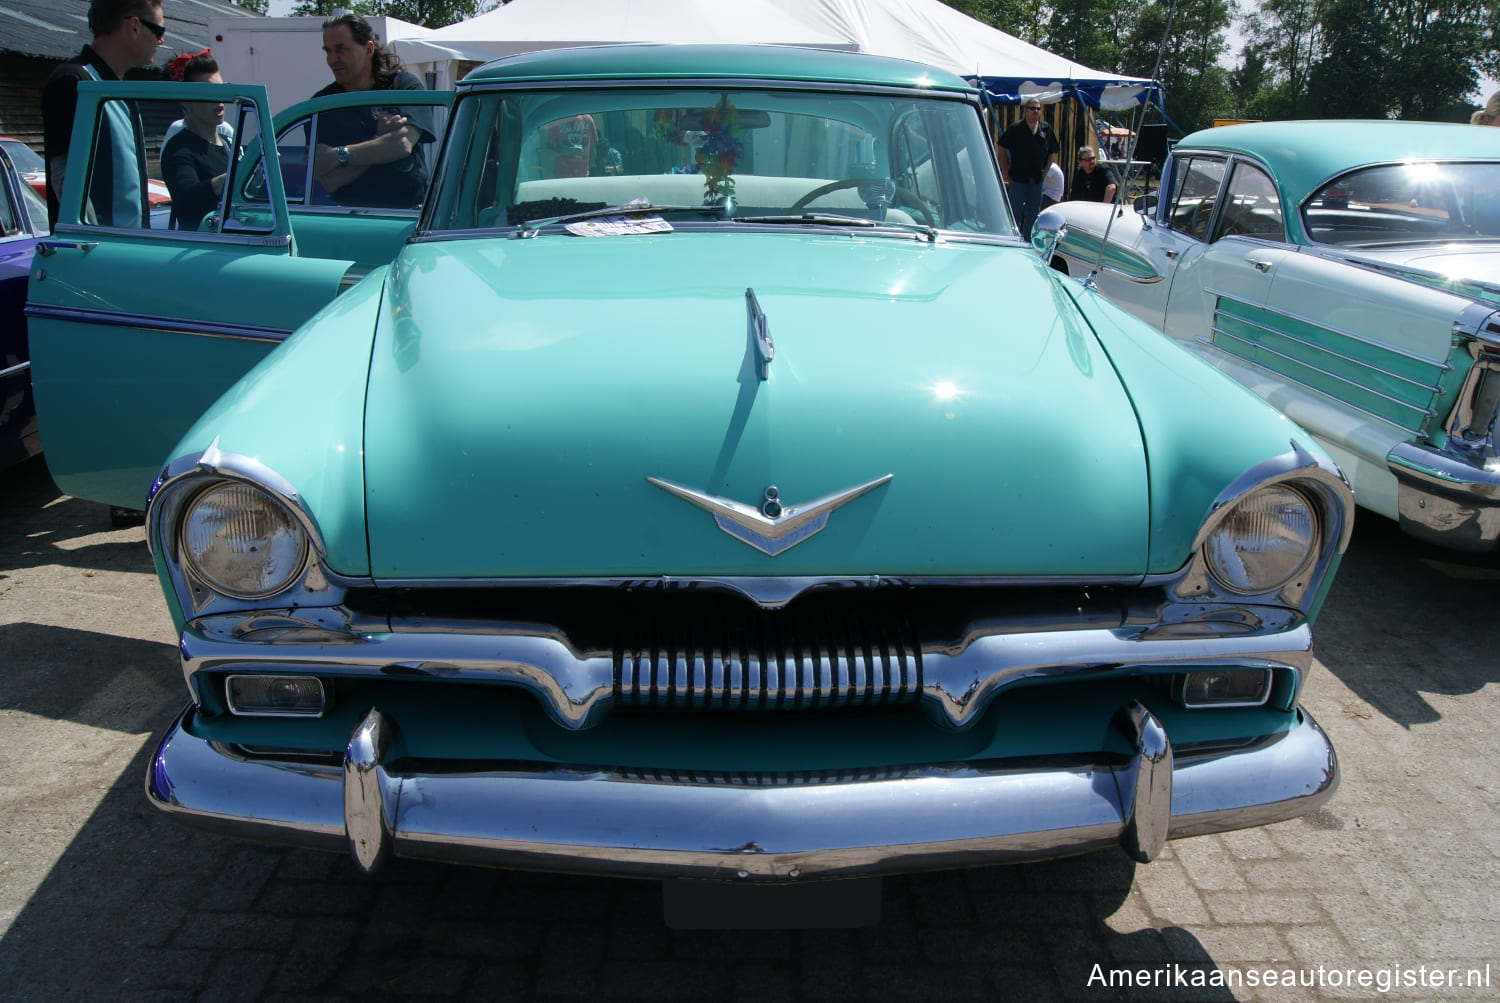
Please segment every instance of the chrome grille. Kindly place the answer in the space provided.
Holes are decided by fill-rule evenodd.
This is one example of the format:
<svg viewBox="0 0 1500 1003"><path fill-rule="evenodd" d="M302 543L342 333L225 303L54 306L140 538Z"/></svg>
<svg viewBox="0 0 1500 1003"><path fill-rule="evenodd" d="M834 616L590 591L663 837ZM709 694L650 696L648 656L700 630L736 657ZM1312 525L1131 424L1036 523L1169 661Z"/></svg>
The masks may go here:
<svg viewBox="0 0 1500 1003"><path fill-rule="evenodd" d="M871 768L790 772L744 771L693 771L639 768L622 768L615 772L620 779L653 783L693 786L732 787L781 787L839 785L852 783L899 779L912 774L913 767L877 767Z"/></svg>
<svg viewBox="0 0 1500 1003"><path fill-rule="evenodd" d="M616 700L621 706L739 710L783 710L913 702L921 688L921 651L909 622L856 616L790 619L785 614L732 624L674 624L670 630L654 630L630 644L619 644L614 651Z"/></svg>

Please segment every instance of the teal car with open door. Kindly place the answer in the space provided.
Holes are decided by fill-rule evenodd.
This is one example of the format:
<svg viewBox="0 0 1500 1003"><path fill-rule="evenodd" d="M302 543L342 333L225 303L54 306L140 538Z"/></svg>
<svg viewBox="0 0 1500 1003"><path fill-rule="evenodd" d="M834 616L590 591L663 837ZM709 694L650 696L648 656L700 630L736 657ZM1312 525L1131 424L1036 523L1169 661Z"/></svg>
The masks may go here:
<svg viewBox="0 0 1500 1003"><path fill-rule="evenodd" d="M1311 626L1350 533L1351 497L1338 471L1301 430L1246 390L1038 260L1011 221L979 96L964 80L915 63L792 47L642 46L543 51L488 63L461 82L421 218L390 260L350 283L347 258L300 259L281 168L267 171L256 212L231 201L215 234L137 234L86 224L75 209L31 283L42 432L72 442L62 485L89 498L150 497L146 530L178 634L189 704L158 744L145 785L152 802L178 819L212 829L350 853L365 870L395 856L627 876L794 882L1055 856L1119 845L1149 861L1169 838L1287 819L1322 805L1338 784L1334 749L1297 699L1313 664ZM115 461L109 440L148 427L163 442L154 460ZM198 385L211 366L228 390Z"/></svg>

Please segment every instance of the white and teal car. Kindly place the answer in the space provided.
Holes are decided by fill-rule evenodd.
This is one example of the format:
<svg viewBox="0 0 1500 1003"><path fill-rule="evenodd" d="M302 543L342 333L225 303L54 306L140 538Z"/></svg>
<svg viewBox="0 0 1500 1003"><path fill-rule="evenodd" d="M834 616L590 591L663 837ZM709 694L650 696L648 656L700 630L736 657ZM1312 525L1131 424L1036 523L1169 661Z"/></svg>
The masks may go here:
<svg viewBox="0 0 1500 1003"><path fill-rule="evenodd" d="M220 209L196 232L102 227L88 222L85 175L101 100L223 97L242 138L266 120L264 91L248 85L83 84L62 222L32 275L29 309L42 440L56 481L72 495L147 508L147 534L178 635L189 704L159 742L145 786L152 802L181 821L231 833L347 852L366 870L393 856L616 875L790 882L1049 857L1120 845L1149 861L1167 839L1272 822L1316 809L1338 784L1334 749L1298 699L1313 663L1312 625L1350 532L1350 493L1331 461L1304 432L1261 400L1037 258L1010 219L979 95L961 79L909 62L787 47L623 46L523 54L478 68L458 86L425 205L374 266L327 235L398 221L378 207L320 207L315 242L287 180L302 177L285 138L235 160Z"/></svg>
<svg viewBox="0 0 1500 1003"><path fill-rule="evenodd" d="M1458 550L1489 553L1500 543L1500 463L1494 431L1500 394L1500 129L1404 122L1308 121L1230 126L1193 133L1173 148L1159 198L1142 212L1071 202L1052 207L1041 216L1033 238L1055 267L1096 284L1099 291L1278 407L1310 432L1347 474L1359 505L1396 521L1417 538Z"/></svg>

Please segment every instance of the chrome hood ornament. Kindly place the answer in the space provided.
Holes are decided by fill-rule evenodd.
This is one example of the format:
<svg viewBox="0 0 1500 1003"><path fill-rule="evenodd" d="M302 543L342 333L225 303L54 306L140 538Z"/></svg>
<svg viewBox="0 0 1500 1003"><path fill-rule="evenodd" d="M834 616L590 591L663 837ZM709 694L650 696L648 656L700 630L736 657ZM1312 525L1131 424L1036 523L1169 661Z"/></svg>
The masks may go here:
<svg viewBox="0 0 1500 1003"><path fill-rule="evenodd" d="M803 504L793 506L781 504L779 491L773 484L764 490L761 509L648 476L648 482L709 512L721 530L772 557L807 539L824 528L832 510L890 481L893 475L887 474L868 482L828 494Z"/></svg>
<svg viewBox="0 0 1500 1003"><path fill-rule="evenodd" d="M752 288L747 288L745 293L748 317L749 333L755 346L758 358L757 372L761 381L769 380L770 366L775 354L774 342L769 331L768 319L760 307Z"/></svg>

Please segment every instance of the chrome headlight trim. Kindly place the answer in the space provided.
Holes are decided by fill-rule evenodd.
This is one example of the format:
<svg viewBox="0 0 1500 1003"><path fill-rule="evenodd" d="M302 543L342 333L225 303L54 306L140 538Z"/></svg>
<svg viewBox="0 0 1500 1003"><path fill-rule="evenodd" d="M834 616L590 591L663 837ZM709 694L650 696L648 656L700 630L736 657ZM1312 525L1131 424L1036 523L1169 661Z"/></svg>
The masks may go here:
<svg viewBox="0 0 1500 1003"><path fill-rule="evenodd" d="M1307 611L1336 558L1346 550L1352 531L1354 507L1353 495L1344 477L1331 462L1312 453L1295 440L1291 440L1289 452L1254 465L1219 494L1193 541L1192 555L1184 568L1172 574L1153 577L1147 581L1167 586L1174 597L1182 601L1274 604ZM1294 489L1311 504L1318 524L1318 538L1311 549L1312 559L1302 564L1288 582L1260 593L1236 592L1221 582L1210 570L1206 547L1211 537L1242 502L1259 490L1278 484Z"/></svg>
<svg viewBox="0 0 1500 1003"><path fill-rule="evenodd" d="M177 526L177 552L189 573L216 592L239 599L259 601L281 593L301 575L309 556L308 538L300 524L277 498L257 485L231 480L216 480L197 489L183 507Z"/></svg>
<svg viewBox="0 0 1500 1003"><path fill-rule="evenodd" d="M265 607L265 597L254 599L236 597L219 591L192 571L181 550L180 526L191 502L212 485L228 482L250 485L269 495L296 522L306 539L307 553L300 571L276 596L277 606L333 606L342 601L345 588L370 585L369 579L353 579L331 573L326 567L326 546L316 523L297 491L283 478L256 459L220 450L217 437L204 451L174 459L160 472L148 496L146 519L148 548L160 558L184 613L190 616Z"/></svg>
<svg viewBox="0 0 1500 1003"><path fill-rule="evenodd" d="M1210 575L1223 587L1238 595L1256 595L1284 587L1305 570L1315 558L1322 533L1318 507L1295 486L1279 483L1260 486L1228 508L1204 541L1204 557ZM1271 521L1282 532L1268 531L1253 524Z"/></svg>

